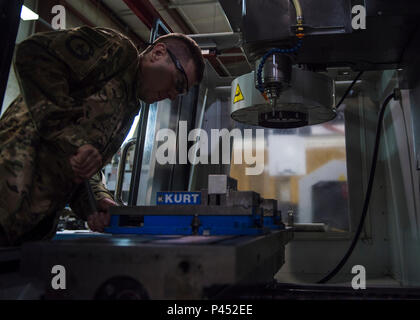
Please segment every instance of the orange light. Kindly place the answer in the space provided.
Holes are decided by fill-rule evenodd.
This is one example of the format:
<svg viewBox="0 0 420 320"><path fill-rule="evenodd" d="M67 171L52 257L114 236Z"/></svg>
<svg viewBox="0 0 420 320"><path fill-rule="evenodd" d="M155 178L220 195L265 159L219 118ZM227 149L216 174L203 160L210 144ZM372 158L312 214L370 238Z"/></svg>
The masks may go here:
<svg viewBox="0 0 420 320"><path fill-rule="evenodd" d="M265 92L263 92L262 95L267 102L269 102L269 98L267 96Z"/></svg>

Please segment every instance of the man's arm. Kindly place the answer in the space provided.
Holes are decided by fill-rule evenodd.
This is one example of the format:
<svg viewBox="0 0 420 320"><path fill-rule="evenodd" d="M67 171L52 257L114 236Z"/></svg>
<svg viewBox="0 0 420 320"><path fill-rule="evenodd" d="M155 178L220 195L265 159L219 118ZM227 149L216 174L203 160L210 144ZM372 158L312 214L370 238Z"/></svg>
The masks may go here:
<svg viewBox="0 0 420 320"><path fill-rule="evenodd" d="M103 87L109 80L133 65L137 60L138 53L131 41L117 33L106 29L83 27L75 29L36 34L19 44L16 49L14 65L23 96L39 135L45 140L56 144L63 153L56 156L69 157L76 183L77 176L89 176L102 165L100 164L93 168L80 166L80 172L77 172L77 165L84 161L91 163L91 153L86 156L79 151L90 145L99 150L100 146L96 145L91 139L87 130L77 122L87 114L82 100L91 95ZM79 188L72 197L70 204L74 212L80 217L86 220L88 215L93 212L88 205L87 193L81 184ZM91 178L91 184L97 201L98 209L104 204L112 203L112 196L102 183L99 175Z"/></svg>
<svg viewBox="0 0 420 320"><path fill-rule="evenodd" d="M84 220L87 220L89 216L94 213L91 208L89 202L88 194L84 184L81 184L74 194L73 194L69 204L75 214L80 218ZM98 205L101 200L107 199L114 202L112 194L108 191L102 182L102 176L101 172L98 172L89 180L97 205L99 211L106 211Z"/></svg>
<svg viewBox="0 0 420 320"><path fill-rule="evenodd" d="M132 42L115 32L99 28L82 27L74 29L36 34L19 44L16 49L15 60L15 68L22 94L29 109L38 132L44 139L58 142L68 156L74 154L79 147L88 144L98 147L95 142L90 140L88 133L76 122L87 114L82 100L97 91L110 79L125 69L137 59L137 51Z"/></svg>

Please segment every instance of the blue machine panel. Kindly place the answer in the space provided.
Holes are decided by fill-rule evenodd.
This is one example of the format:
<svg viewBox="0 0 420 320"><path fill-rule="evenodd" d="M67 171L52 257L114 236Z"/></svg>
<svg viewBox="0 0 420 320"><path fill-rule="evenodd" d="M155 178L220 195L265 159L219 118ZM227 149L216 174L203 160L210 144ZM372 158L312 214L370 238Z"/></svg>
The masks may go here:
<svg viewBox="0 0 420 320"><path fill-rule="evenodd" d="M271 229L263 225L262 215L255 213L251 215L201 215L197 217L199 224L195 234L204 235L255 235L267 233ZM151 234L172 235L176 234L181 235L190 235L194 234L193 227L193 222L194 216L190 215L182 215L181 211L179 215L144 215L144 222L142 226L134 227L120 226L120 220L118 215L111 216L111 222L110 227L104 229L106 232L116 234Z"/></svg>
<svg viewBox="0 0 420 320"><path fill-rule="evenodd" d="M200 205L201 203L201 192L157 192L156 204L159 205Z"/></svg>
<svg viewBox="0 0 420 320"><path fill-rule="evenodd" d="M264 227L266 227L274 230L283 229L284 227L281 223L281 219L280 217L266 216L263 219L264 223Z"/></svg>
<svg viewBox="0 0 420 320"><path fill-rule="evenodd" d="M274 216L268 217L264 217L261 208L253 207L249 214L241 214L240 207L226 207L226 213L221 214L220 210L215 210L214 215L211 208L201 206L201 192L157 192L156 208L162 205L180 205L180 207L172 207L169 215L165 210L153 210L154 213L148 211L147 207L138 210L143 218L141 223L136 226L132 226L120 224L120 215L112 215L110 226L105 228L105 232L115 234L139 234L162 235L256 235L263 234L272 230L278 230L284 228L281 222L281 217ZM184 208L192 205L193 211ZM235 212L236 208L240 211ZM186 211L190 214L184 214Z"/></svg>

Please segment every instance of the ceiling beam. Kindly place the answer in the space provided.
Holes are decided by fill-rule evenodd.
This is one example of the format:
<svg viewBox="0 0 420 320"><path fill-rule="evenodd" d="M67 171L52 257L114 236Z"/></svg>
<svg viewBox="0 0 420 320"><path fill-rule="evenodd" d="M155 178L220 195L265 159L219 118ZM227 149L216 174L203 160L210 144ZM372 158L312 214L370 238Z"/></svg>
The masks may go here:
<svg viewBox="0 0 420 320"><path fill-rule="evenodd" d="M167 11L170 16L180 28L184 34L191 34L195 33L193 29L189 26L177 10L172 8L171 7L169 0L158 0L161 6Z"/></svg>
<svg viewBox="0 0 420 320"><path fill-rule="evenodd" d="M89 0L97 9L101 10L103 14L104 14L115 24L125 32L126 32L129 37L137 44L138 44L141 50L146 49L147 45L144 40L139 37L131 28L112 11L102 0Z"/></svg>
<svg viewBox="0 0 420 320"><path fill-rule="evenodd" d="M126 4L143 23L150 29L154 28L154 23L156 19L160 19L165 26L172 32L173 32L169 25L166 22L160 15L153 5L151 4L149 0L123 0Z"/></svg>
<svg viewBox="0 0 420 320"><path fill-rule="evenodd" d="M226 68L223 66L219 59L217 59L217 55L213 53L209 53L211 54L204 54L203 57L209 61L215 70L220 76L224 77L229 75Z"/></svg>
<svg viewBox="0 0 420 320"><path fill-rule="evenodd" d="M169 5L169 8L176 8L188 6L201 5L216 4L219 2L216 0L211 0L209 1L198 1L192 2L178 3L174 3Z"/></svg>

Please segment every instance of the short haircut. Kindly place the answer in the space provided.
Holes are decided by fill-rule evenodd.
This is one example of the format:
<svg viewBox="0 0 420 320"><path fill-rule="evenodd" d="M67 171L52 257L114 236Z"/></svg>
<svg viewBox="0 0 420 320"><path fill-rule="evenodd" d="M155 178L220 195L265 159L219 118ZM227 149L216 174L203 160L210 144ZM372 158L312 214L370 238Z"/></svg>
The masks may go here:
<svg viewBox="0 0 420 320"><path fill-rule="evenodd" d="M191 59L193 60L195 67L195 74L196 80L199 84L202 81L204 72L205 65L203 56L200 48L196 42L191 38L183 34L179 33L170 33L157 38L153 43L153 45L157 43L164 43L176 56L182 62L186 62ZM149 46L146 50L146 52L150 51L152 46Z"/></svg>

